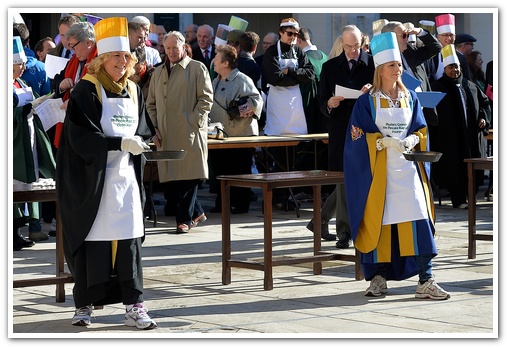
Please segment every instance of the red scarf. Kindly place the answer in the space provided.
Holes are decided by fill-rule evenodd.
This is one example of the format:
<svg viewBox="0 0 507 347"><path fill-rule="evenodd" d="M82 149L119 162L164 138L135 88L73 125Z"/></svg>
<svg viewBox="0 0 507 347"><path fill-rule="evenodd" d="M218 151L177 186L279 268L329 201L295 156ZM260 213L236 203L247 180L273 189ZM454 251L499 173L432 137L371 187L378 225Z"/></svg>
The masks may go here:
<svg viewBox="0 0 507 347"><path fill-rule="evenodd" d="M65 68L64 78L70 78L74 81L78 70L80 61L78 59L74 54L70 59ZM88 56L84 66L80 73L79 80L87 73L87 64L93 60L97 55L97 49L96 44L90 52ZM55 130L54 144L56 148L58 148L61 132L63 127L63 123L57 123ZM64 102L69 99L71 90L72 88L66 91L63 96L62 99Z"/></svg>

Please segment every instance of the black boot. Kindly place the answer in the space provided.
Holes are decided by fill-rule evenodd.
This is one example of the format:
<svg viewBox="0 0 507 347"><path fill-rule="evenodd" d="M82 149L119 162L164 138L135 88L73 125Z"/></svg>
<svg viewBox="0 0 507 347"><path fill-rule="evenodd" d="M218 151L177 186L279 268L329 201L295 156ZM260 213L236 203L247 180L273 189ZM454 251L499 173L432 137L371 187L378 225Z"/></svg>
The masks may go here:
<svg viewBox="0 0 507 347"><path fill-rule="evenodd" d="M32 241L26 238L21 234L20 229L19 222L18 224L15 220L14 224L13 245L13 249L14 251L18 251L22 249L23 248L31 247L35 245L35 242Z"/></svg>

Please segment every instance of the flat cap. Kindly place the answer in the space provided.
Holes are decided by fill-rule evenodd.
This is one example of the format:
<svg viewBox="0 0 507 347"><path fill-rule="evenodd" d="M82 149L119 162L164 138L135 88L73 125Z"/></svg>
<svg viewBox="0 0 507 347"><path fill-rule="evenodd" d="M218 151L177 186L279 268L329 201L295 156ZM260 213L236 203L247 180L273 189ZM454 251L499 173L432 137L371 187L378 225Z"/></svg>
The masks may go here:
<svg viewBox="0 0 507 347"><path fill-rule="evenodd" d="M468 34L463 34L465 33L456 35L456 38L454 44L456 45L467 42L475 42L478 40L472 36Z"/></svg>

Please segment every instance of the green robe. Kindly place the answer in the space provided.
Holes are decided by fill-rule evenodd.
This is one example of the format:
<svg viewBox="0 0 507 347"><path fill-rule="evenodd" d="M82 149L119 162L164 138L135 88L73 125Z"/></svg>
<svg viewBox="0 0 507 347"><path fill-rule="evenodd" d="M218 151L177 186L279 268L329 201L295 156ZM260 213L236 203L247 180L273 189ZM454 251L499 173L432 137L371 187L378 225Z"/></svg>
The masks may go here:
<svg viewBox="0 0 507 347"><path fill-rule="evenodd" d="M36 182L36 177L34 171L35 165L31 148L29 130L27 117L31 110L28 105L13 108L13 179L28 183ZM35 132L39 172L42 177L47 178L54 178L56 170L55 160L53 154L49 138L38 116L34 113L33 121ZM25 223L39 219L38 202L26 203L28 214L24 214L25 208L25 204L14 203L14 219L23 218ZM23 86L26 87L26 83L19 79L16 80Z"/></svg>

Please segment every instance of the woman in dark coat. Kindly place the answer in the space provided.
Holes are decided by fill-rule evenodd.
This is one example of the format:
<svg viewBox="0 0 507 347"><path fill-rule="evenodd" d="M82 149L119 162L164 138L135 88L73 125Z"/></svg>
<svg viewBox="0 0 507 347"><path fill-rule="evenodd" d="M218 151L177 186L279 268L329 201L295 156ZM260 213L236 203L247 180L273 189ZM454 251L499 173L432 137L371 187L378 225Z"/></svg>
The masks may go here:
<svg viewBox="0 0 507 347"><path fill-rule="evenodd" d="M433 179L440 188L447 188L450 194L453 207L463 209L467 208L467 168L464 158L486 158L486 136L491 122L491 114L489 100L476 84L463 77L458 59L455 52L454 45L447 45L442 51L444 66L444 75L432 84L432 90L447 93L437 106L439 117L435 142L432 146L434 150L444 153L438 162L433 164L432 171ZM478 172L477 181L479 185L482 180L482 172Z"/></svg>
<svg viewBox="0 0 507 347"><path fill-rule="evenodd" d="M144 219L142 211L145 198L142 176L146 159L140 154L150 147L146 144L155 134L154 128L147 114L140 88L127 78L134 73L135 58L130 52L127 34L127 18L107 18L98 22L95 27L99 55L88 65L88 73L76 84L70 96L57 155L57 193L63 225L63 236L65 256L74 280L73 296L76 309L72 325L90 325L93 306L120 303L125 304L125 325L145 330L156 328L156 323L148 315L143 303L142 242L144 238Z"/></svg>

